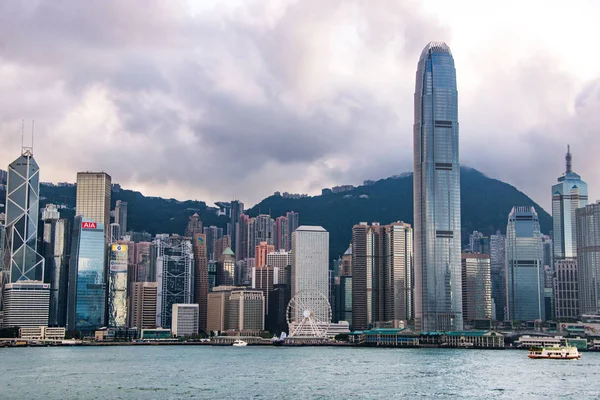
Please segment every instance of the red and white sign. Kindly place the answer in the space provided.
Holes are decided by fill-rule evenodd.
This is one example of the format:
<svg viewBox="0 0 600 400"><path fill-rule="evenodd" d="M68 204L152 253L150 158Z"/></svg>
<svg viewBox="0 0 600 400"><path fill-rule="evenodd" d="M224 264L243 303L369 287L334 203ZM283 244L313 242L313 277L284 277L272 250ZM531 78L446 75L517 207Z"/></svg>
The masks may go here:
<svg viewBox="0 0 600 400"><path fill-rule="evenodd" d="M97 227L96 223L94 222L82 222L81 226L83 230L84 229L96 229Z"/></svg>

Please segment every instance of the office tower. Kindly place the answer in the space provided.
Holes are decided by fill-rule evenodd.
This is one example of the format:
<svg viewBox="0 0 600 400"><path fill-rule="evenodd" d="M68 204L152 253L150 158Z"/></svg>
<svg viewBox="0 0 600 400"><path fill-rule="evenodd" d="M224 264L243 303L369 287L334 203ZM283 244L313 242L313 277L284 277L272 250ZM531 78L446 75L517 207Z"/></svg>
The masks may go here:
<svg viewBox="0 0 600 400"><path fill-rule="evenodd" d="M554 261L553 252L553 241L551 237L547 235L542 235L543 258L543 265L553 267L554 264L553 259Z"/></svg>
<svg viewBox="0 0 600 400"><path fill-rule="evenodd" d="M251 233L252 240L249 245L252 246L252 251L249 256L256 258L255 251L256 247L262 242L266 242L269 246L274 246L274 228L275 224L273 220L270 215L265 214L261 214L254 218L253 229L253 234Z"/></svg>
<svg viewBox="0 0 600 400"><path fill-rule="evenodd" d="M209 260L216 260L219 258L215 256L215 252L216 242L223 237L223 229L215 226L208 227L204 227L203 232L206 236L207 258ZM230 247L229 243L225 248Z"/></svg>
<svg viewBox="0 0 600 400"><path fill-rule="evenodd" d="M554 320L556 313L554 305L554 279L553 242L551 237L547 235L542 235L543 259L542 263L544 272L544 288L545 320Z"/></svg>
<svg viewBox="0 0 600 400"><path fill-rule="evenodd" d="M34 158L30 148L23 148L22 155L8 166L8 177L6 195L5 236L4 248L3 277L5 283L11 283L31 280L42 282L44 275L44 260L37 250L37 241L39 206L39 168Z"/></svg>
<svg viewBox="0 0 600 400"><path fill-rule="evenodd" d="M345 321L352 323L353 298L352 291L352 276L339 276L336 285L336 313L337 311L336 320L337 322L341 321Z"/></svg>
<svg viewBox="0 0 600 400"><path fill-rule="evenodd" d="M506 274L507 312L506 319L524 321L545 320L544 290L543 249L538 215L533 207L513 207L509 215L507 228L506 245Z"/></svg>
<svg viewBox="0 0 600 400"><path fill-rule="evenodd" d="M342 256L340 268L338 274L340 276L351 276L352 274L352 244L350 244L348 248L344 253Z"/></svg>
<svg viewBox="0 0 600 400"><path fill-rule="evenodd" d="M4 213L0 213L0 304L2 303L1 298L1 292L2 294L1 288L3 280L2 279L2 272L4 257L4 246L5 232L4 219L5 215Z"/></svg>
<svg viewBox="0 0 600 400"><path fill-rule="evenodd" d="M492 303L491 290L490 267L490 256L486 254L472 253L463 253L461 258L462 278L462 293L463 313L464 323L473 326L475 320L490 320L492 317Z"/></svg>
<svg viewBox="0 0 600 400"><path fill-rule="evenodd" d="M273 290L269 293L268 310L268 314L266 320L266 330L274 333L278 335L285 331L287 332L288 328L286 314L287 307L290 300L290 289L288 285L284 284L275 284Z"/></svg>
<svg viewBox="0 0 600 400"><path fill-rule="evenodd" d="M577 257L576 216L576 209L587 206L588 198L587 184L572 169L572 159L569 146L566 156L566 170L564 174L558 178L558 183L552 186L552 205L554 258L557 260Z"/></svg>
<svg viewBox="0 0 600 400"><path fill-rule="evenodd" d="M1 170L0 171L0 184L6 184L7 182L8 175L7 171Z"/></svg>
<svg viewBox="0 0 600 400"><path fill-rule="evenodd" d="M256 334L264 330L265 312L265 300L262 291L258 290L243 289L241 290L232 290L229 302L229 318L228 329L234 330L241 333L248 334Z"/></svg>
<svg viewBox="0 0 600 400"><path fill-rule="evenodd" d="M157 297L157 308L156 325L166 329L171 328L172 316L172 304L191 304L193 301L194 279L194 257L192 245L190 239L185 238L178 236L167 237L169 238L158 237L155 241L157 255L156 260L156 272L158 288Z"/></svg>
<svg viewBox="0 0 600 400"><path fill-rule="evenodd" d="M490 238L482 233L478 231L474 231L469 237L469 250L473 253L486 254L490 254Z"/></svg>
<svg viewBox="0 0 600 400"><path fill-rule="evenodd" d="M117 199L115 209L115 223L119 224L120 229L118 239L122 238L126 235L127 229L128 202L123 201Z"/></svg>
<svg viewBox="0 0 600 400"><path fill-rule="evenodd" d="M232 286L215 286L208 297L208 309L207 330L210 332L221 332L228 329L229 319L229 303L231 295L231 291L235 288Z"/></svg>
<svg viewBox="0 0 600 400"><path fill-rule="evenodd" d="M391 322L393 326L400 326L400 321L407 321L413 318L412 271L412 241L413 235L411 226L402 222L397 222L386 226L381 226L374 222L372 226L362 223L353 227L351 256L352 296L352 323L353 329L365 329L379 322Z"/></svg>
<svg viewBox="0 0 600 400"><path fill-rule="evenodd" d="M69 235L69 221L66 219L60 219L60 214L54 204L48 204L43 211L43 220L44 224L43 237L43 254L45 261L45 273L44 282L50 284L49 326L66 327L66 320L68 289Z"/></svg>
<svg viewBox="0 0 600 400"><path fill-rule="evenodd" d="M329 296L328 301L330 305L332 313L332 320L336 313L336 299L335 294L336 278L335 273L333 270L329 270L328 273L328 283L329 287L328 290Z"/></svg>
<svg viewBox="0 0 600 400"><path fill-rule="evenodd" d="M413 253L413 231L411 225L403 222L396 222L384 227L386 235L384 245L384 315L385 321L393 321L394 326L398 326L397 321L402 321L406 322L413 319L413 291L412 287Z"/></svg>
<svg viewBox="0 0 600 400"><path fill-rule="evenodd" d="M291 252L286 251L282 250L278 250L267 254L267 265L278 269L278 275L276 283L281 284L286 284L290 285L292 283L287 281L286 272L291 271L292 256Z"/></svg>
<svg viewBox="0 0 600 400"><path fill-rule="evenodd" d="M600 201L576 210L577 264L578 272L579 304L580 314L585 314L600 315L600 309L600 264Z"/></svg>
<svg viewBox="0 0 600 400"><path fill-rule="evenodd" d="M288 219L284 216L280 216L275 219L275 230L274 237L275 235L274 245L276 250L284 249L285 251L287 242L290 240L290 235L288 235Z"/></svg>
<svg viewBox="0 0 600 400"><path fill-rule="evenodd" d="M342 260L341 256L338 256L338 259L334 259L333 262L333 269L335 276L339 276L339 272L341 268Z"/></svg>
<svg viewBox="0 0 600 400"><path fill-rule="evenodd" d="M152 242L139 242L135 244L135 256L134 260L135 268L135 282L156 282L156 276L155 272L151 271L150 265L151 261L151 252Z"/></svg>
<svg viewBox="0 0 600 400"><path fill-rule="evenodd" d="M418 330L433 331L461 330L463 326L461 288L461 260L460 180L458 107L455 66L451 51L445 43L432 42L425 47L421 54L416 75L414 139L414 221L415 325Z"/></svg>
<svg viewBox="0 0 600 400"><path fill-rule="evenodd" d="M215 261L219 259L223 253L224 250L228 248L232 248L231 245L231 236L229 235L225 235L221 238L215 241L214 256L211 260Z"/></svg>
<svg viewBox="0 0 600 400"><path fill-rule="evenodd" d="M557 260L555 264L555 270L554 291L555 299L554 303L555 307L555 317L558 322L568 320L576 321L579 314L579 290L577 261L574 259L566 259L564 260Z"/></svg>
<svg viewBox="0 0 600 400"><path fill-rule="evenodd" d="M505 275L506 261L506 236L497 231L496 234L490 236L490 272L493 308L492 313L492 319L500 321L505 321L506 291Z"/></svg>
<svg viewBox="0 0 600 400"><path fill-rule="evenodd" d="M286 252L291 250L291 240L292 234L299 226L299 214L293 211L286 213L287 227L286 240L284 244Z"/></svg>
<svg viewBox="0 0 600 400"><path fill-rule="evenodd" d="M255 266L262 267L267 265L267 254L275 252L275 246L271 245L264 241L261 241L255 248Z"/></svg>
<svg viewBox="0 0 600 400"><path fill-rule="evenodd" d="M216 286L230 286L235 285L236 281L236 268L235 255L230 248L226 248L216 264L217 270L217 279Z"/></svg>
<svg viewBox="0 0 600 400"><path fill-rule="evenodd" d="M232 235L232 250L235 250L236 260L242 260L249 257L250 231L254 235L254 231L250 229L251 222L253 219L244 214L239 216L236 225L236 236L235 243ZM254 251L254 247L252 247L252 251ZM232 218L233 220L233 213Z"/></svg>
<svg viewBox="0 0 600 400"><path fill-rule="evenodd" d="M110 230L108 229L110 225L111 185L111 176L103 172L77 172L77 179L76 208L76 215L83 217L86 221L100 223L103 227L105 231L106 241L110 241Z"/></svg>
<svg viewBox="0 0 600 400"><path fill-rule="evenodd" d="M252 270L255 266L255 258L247 258L236 262L235 267L235 281L234 279L235 285L251 286L252 277Z"/></svg>
<svg viewBox="0 0 600 400"><path fill-rule="evenodd" d="M195 263L195 302L199 307L199 321L198 325L201 332L206 330L207 306L207 298L209 290L208 275L208 262L207 257L206 234L195 233L193 237L194 265Z"/></svg>
<svg viewBox="0 0 600 400"><path fill-rule="evenodd" d="M209 293L212 292L214 287L217 286L217 261L213 260L209 260L207 263L208 277L208 289Z"/></svg>
<svg viewBox="0 0 600 400"><path fill-rule="evenodd" d="M109 228L110 232L109 235L109 239L110 243L115 243L119 241L120 239L120 225L117 223L111 223Z"/></svg>
<svg viewBox="0 0 600 400"><path fill-rule="evenodd" d="M379 290L383 280L383 247L384 233L379 225L375 223L371 226L363 222L353 227L352 236L353 258L352 262L353 306L352 314L353 318L352 324L353 328L358 330L367 329L376 322L384 320L382 306L380 310Z"/></svg>
<svg viewBox="0 0 600 400"><path fill-rule="evenodd" d="M12 283L7 283L4 288L4 319L3 326L7 328L10 327L18 327L22 328L33 327L48 326L50 291L50 285L40 281L28 280Z"/></svg>
<svg viewBox="0 0 600 400"><path fill-rule="evenodd" d="M76 216L74 222L69 269L67 324L68 330L93 331L100 327L106 326L105 319L106 289L105 263L106 255L106 238L103 224L89 220L80 216Z"/></svg>
<svg viewBox="0 0 600 400"><path fill-rule="evenodd" d="M244 215L244 205L241 201L237 200L233 200L231 203L230 214L230 223L231 229L228 233L231 237L231 247L235 252L239 259L243 255L245 259L246 254L243 254L241 247L243 247L243 244L239 244L239 238L244 237L245 233L244 231L244 227L239 225L244 223L246 221L240 222L242 215Z"/></svg>
<svg viewBox="0 0 600 400"><path fill-rule="evenodd" d="M329 233L323 228L319 226L299 226L292 235L292 258L291 281L291 297L297 296L297 300L301 301L309 307L314 307L316 311L322 310L314 304L315 298L309 293L312 291L319 293L329 300L329 284L328 280L329 262ZM329 314L325 315L323 310L320 315L316 315L316 319L320 321L325 321L330 319ZM302 321L302 310L298 309L296 315L292 316L295 321Z"/></svg>
<svg viewBox="0 0 600 400"><path fill-rule="evenodd" d="M185 236L189 238L193 238L196 233L202 234L203 233L202 226L202 221L200 220L200 216L196 213L193 214L193 215L189 217L189 221L186 229Z"/></svg>
<svg viewBox="0 0 600 400"><path fill-rule="evenodd" d="M110 251L108 275L108 327L115 328L123 328L127 326L128 316L128 304L127 300L128 276L127 272L128 268L128 245L124 244L113 244L110 247Z"/></svg>
<svg viewBox="0 0 600 400"><path fill-rule="evenodd" d="M130 327L136 327L139 329L152 329L156 328L157 300L157 295L158 287L156 282L135 282L132 286L131 304L130 309L131 318Z"/></svg>
<svg viewBox="0 0 600 400"><path fill-rule="evenodd" d="M269 266L258 266L252 268L252 289L254 289L262 291L265 301L265 311L269 312L268 311L269 299L270 292L272 292L275 284L277 283L278 268Z"/></svg>
<svg viewBox="0 0 600 400"><path fill-rule="evenodd" d="M555 300L554 298L555 294L554 286L555 288L554 268L548 265L544 265L544 290L545 312L545 320L555 320L556 313L555 306Z"/></svg>
<svg viewBox="0 0 600 400"><path fill-rule="evenodd" d="M172 326L171 331L175 337L181 337L194 336L198 334L199 324L199 304L172 304Z"/></svg>
<svg viewBox="0 0 600 400"><path fill-rule="evenodd" d="M246 226L247 230L245 237L248 239L244 245L244 250L248 249L247 250L247 255L243 258L238 258L238 261L247 258L254 258L255 254L255 241L256 235L255 224L256 218L248 218Z"/></svg>

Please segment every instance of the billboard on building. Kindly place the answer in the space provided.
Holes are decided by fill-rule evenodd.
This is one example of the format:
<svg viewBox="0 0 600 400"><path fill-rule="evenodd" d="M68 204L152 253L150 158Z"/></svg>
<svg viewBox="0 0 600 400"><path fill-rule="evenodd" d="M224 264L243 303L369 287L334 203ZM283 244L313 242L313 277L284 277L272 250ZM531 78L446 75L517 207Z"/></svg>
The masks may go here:
<svg viewBox="0 0 600 400"><path fill-rule="evenodd" d="M128 260L128 246L120 244L111 244L111 254L109 264L109 272L127 272Z"/></svg>

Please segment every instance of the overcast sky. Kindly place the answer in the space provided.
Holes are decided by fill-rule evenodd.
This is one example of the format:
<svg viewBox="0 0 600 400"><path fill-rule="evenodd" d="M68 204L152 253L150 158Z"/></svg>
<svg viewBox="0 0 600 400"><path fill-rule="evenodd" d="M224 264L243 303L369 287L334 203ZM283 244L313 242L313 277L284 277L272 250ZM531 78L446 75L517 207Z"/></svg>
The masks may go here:
<svg viewBox="0 0 600 400"><path fill-rule="evenodd" d="M413 95L416 66L420 52L429 41L445 41L450 45L455 59L458 79L461 163L508 182L527 193L548 210L551 186L564 171L564 155L567 143L571 144L575 170L590 184L590 200L600 198L600 55L598 49L600 1L524 1L274 0L204 0L195 2L157 1L7 0L0 2L0 165L2 169L20 154L22 119L35 119L35 152L43 181L74 181L78 170L104 170L123 186L150 195L211 201L239 198L249 206L277 190L318 194L321 188L341 184L359 184L365 179L377 179L412 170Z"/></svg>

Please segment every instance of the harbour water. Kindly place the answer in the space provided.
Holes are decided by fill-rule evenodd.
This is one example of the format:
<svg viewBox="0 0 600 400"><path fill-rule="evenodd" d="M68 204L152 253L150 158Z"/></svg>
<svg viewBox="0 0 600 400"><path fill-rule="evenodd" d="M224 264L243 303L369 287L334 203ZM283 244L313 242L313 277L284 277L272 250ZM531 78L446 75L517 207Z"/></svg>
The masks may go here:
<svg viewBox="0 0 600 400"><path fill-rule="evenodd" d="M346 399L438 398L443 397L466 398L532 399L539 398L600 398L600 353L584 353L581 361L529 360L526 351L506 350L413 349L297 347L134 346L116 347L60 347L0 349L0 399L243 399Z"/></svg>

